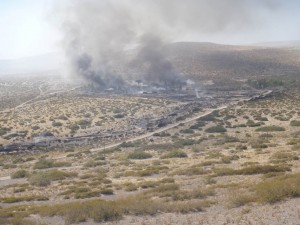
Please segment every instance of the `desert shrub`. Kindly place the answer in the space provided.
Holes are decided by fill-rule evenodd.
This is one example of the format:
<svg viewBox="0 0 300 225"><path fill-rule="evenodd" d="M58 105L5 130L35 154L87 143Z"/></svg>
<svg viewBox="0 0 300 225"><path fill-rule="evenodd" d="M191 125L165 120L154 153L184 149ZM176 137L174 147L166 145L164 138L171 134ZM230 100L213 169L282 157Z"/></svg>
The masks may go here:
<svg viewBox="0 0 300 225"><path fill-rule="evenodd" d="M220 158L226 156L222 153L220 152L222 151L216 150L210 152L204 157L207 159L213 159Z"/></svg>
<svg viewBox="0 0 300 225"><path fill-rule="evenodd" d="M4 209L2 214L4 219L11 218L16 215L20 215L23 218L32 214L38 214L43 217L52 217L56 216L63 217L65 221L65 224L75 224L91 220L97 223L120 220L123 216L128 215L140 216L147 215L154 215L158 213L183 213L203 211L204 208L211 206L213 202L205 200L199 200L191 202L182 202L170 203L158 200L153 200L145 198L140 195L137 196L125 198L112 201L96 200L82 201L60 204L23 207ZM20 225L32 225L29 223L16 223Z"/></svg>
<svg viewBox="0 0 300 225"><path fill-rule="evenodd" d="M257 196L255 194L251 194L247 193L248 194L242 193L235 194L237 193L230 195L230 202L232 207L240 207L256 201L257 201Z"/></svg>
<svg viewBox="0 0 300 225"><path fill-rule="evenodd" d="M241 145L237 145L236 150L246 150L249 148L245 145L239 144Z"/></svg>
<svg viewBox="0 0 300 225"><path fill-rule="evenodd" d="M55 127L59 127L63 125L63 123L59 122L52 122L52 126Z"/></svg>
<svg viewBox="0 0 300 225"><path fill-rule="evenodd" d="M193 125L188 129L192 129L195 130L200 129L206 125L207 124L203 121L199 121L195 124Z"/></svg>
<svg viewBox="0 0 300 225"><path fill-rule="evenodd" d="M284 127L276 126L264 126L266 127L257 128L256 131L261 132L276 132L285 131L285 128Z"/></svg>
<svg viewBox="0 0 300 225"><path fill-rule="evenodd" d="M83 166L86 168L90 168L100 166L105 164L105 162L98 161L92 160L90 160L86 162Z"/></svg>
<svg viewBox="0 0 300 225"><path fill-rule="evenodd" d="M268 118L266 117L258 116L253 118L257 119L256 120L264 122L268 121Z"/></svg>
<svg viewBox="0 0 300 225"><path fill-rule="evenodd" d="M0 127L0 136L2 136L8 133L11 129L9 128L4 127Z"/></svg>
<svg viewBox="0 0 300 225"><path fill-rule="evenodd" d="M256 127L261 126L261 123L256 123L252 120L248 120L246 124L248 127Z"/></svg>
<svg viewBox="0 0 300 225"><path fill-rule="evenodd" d="M224 140L220 141L220 144L231 143L233 143L240 142L239 138L231 136L226 135L222 135L222 139Z"/></svg>
<svg viewBox="0 0 300 225"><path fill-rule="evenodd" d="M119 147L126 148L135 147L134 143L130 142L123 142L123 143L119 145Z"/></svg>
<svg viewBox="0 0 300 225"><path fill-rule="evenodd" d="M286 175L273 178L270 179L266 181L264 181L260 183L256 186L256 193L259 200L266 203L273 203L292 197L299 197L300 195L300 185L299 187L300 179L300 174L298 173L296 174Z"/></svg>
<svg viewBox="0 0 300 225"><path fill-rule="evenodd" d="M293 126L300 126L300 121L294 120L290 122L290 125Z"/></svg>
<svg viewBox="0 0 300 225"><path fill-rule="evenodd" d="M124 184L124 190L130 192L135 191L139 188L138 187L137 185L130 182L128 182Z"/></svg>
<svg viewBox="0 0 300 225"><path fill-rule="evenodd" d="M214 126L206 129L205 132L210 133L222 133L227 132L226 128L225 128L221 125L216 125L218 126Z"/></svg>
<svg viewBox="0 0 300 225"><path fill-rule="evenodd" d="M50 199L44 196L20 196L16 197L18 196L14 196L12 197L8 197L0 198L0 202L7 203L15 203L25 201L46 201Z"/></svg>
<svg viewBox="0 0 300 225"><path fill-rule="evenodd" d="M203 199L209 196L213 196L215 194L213 190L211 189L193 189L195 190L178 191L174 191L171 195L172 200L175 201L182 201L194 199Z"/></svg>
<svg viewBox="0 0 300 225"><path fill-rule="evenodd" d="M40 127L36 125L31 127L32 130L36 130L40 129Z"/></svg>
<svg viewBox="0 0 300 225"><path fill-rule="evenodd" d="M106 195L113 195L114 193L112 189L106 188L104 190L103 188L100 192L101 194Z"/></svg>
<svg viewBox="0 0 300 225"><path fill-rule="evenodd" d="M179 133L188 134L193 134L194 132L194 130L192 129L184 129L179 131L181 132Z"/></svg>
<svg viewBox="0 0 300 225"><path fill-rule="evenodd" d="M140 183L139 182L139 186L144 189L151 188L153 188L159 186L160 182L156 181L145 181Z"/></svg>
<svg viewBox="0 0 300 225"><path fill-rule="evenodd" d="M132 153L131 152L128 156L128 159L147 159L152 158L152 155L143 151L136 151Z"/></svg>
<svg viewBox="0 0 300 225"><path fill-rule="evenodd" d="M119 119L120 118L124 118L126 116L123 114L115 114L114 117L115 118Z"/></svg>
<svg viewBox="0 0 300 225"><path fill-rule="evenodd" d="M69 129L74 132L80 129L80 127L76 124L70 124L72 125L68 126Z"/></svg>
<svg viewBox="0 0 300 225"><path fill-rule="evenodd" d="M21 178L25 178L28 174L29 173L25 170L19 170L17 171L11 175L11 178L14 179Z"/></svg>
<svg viewBox="0 0 300 225"><path fill-rule="evenodd" d="M175 141L175 146L178 147L190 146L196 144L197 142L195 140L191 139L179 139Z"/></svg>
<svg viewBox="0 0 300 225"><path fill-rule="evenodd" d="M57 167L66 167L71 166L71 164L67 162L55 162L54 160L42 159L41 159L37 162L36 162L33 168L36 169L45 169Z"/></svg>
<svg viewBox="0 0 300 225"><path fill-rule="evenodd" d="M168 158L186 158L187 156L187 155L184 151L178 150L173 150L169 152L162 156L163 159Z"/></svg>
<svg viewBox="0 0 300 225"><path fill-rule="evenodd" d="M197 120L198 121L213 121L215 120L218 115L219 117L219 112L215 110L215 111L212 112L212 113L202 117Z"/></svg>
<svg viewBox="0 0 300 225"><path fill-rule="evenodd" d="M89 198L98 197L100 196L100 192L98 191L93 191L87 190L85 191L81 191L75 192L74 198L75 197L77 199L85 199Z"/></svg>
<svg viewBox="0 0 300 225"><path fill-rule="evenodd" d="M215 168L214 172L219 176L236 175L245 175L264 174L276 172L283 172L290 171L290 168L287 166L283 166L277 165L279 166L267 165L255 165L251 166L239 169L225 168Z"/></svg>
<svg viewBox="0 0 300 225"><path fill-rule="evenodd" d="M43 187L47 186L51 184L51 180L47 177L46 177L41 174L35 174L30 176L29 181L31 185Z"/></svg>
<svg viewBox="0 0 300 225"><path fill-rule="evenodd" d="M298 160L299 160L299 157L296 155L291 153L283 152L277 152L273 154L270 159L271 159L270 162L275 163L284 163L289 161Z"/></svg>
<svg viewBox="0 0 300 225"><path fill-rule="evenodd" d="M77 125L87 127L85 126L90 126L92 122L93 121L87 120L79 120L78 122L77 120Z"/></svg>
<svg viewBox="0 0 300 225"><path fill-rule="evenodd" d="M40 172L36 172L30 175L28 179L29 183L36 186L47 186L51 184L51 181L63 180L70 177L74 177L77 176L77 173L71 172L67 172L56 170L48 170L50 171Z"/></svg>
<svg viewBox="0 0 300 225"><path fill-rule="evenodd" d="M171 134L166 132L163 132L159 133L154 133L153 136L160 137L167 137L171 136Z"/></svg>
<svg viewBox="0 0 300 225"><path fill-rule="evenodd" d="M62 116L58 116L57 119L62 120L68 120L68 117L64 115L60 115Z"/></svg>
<svg viewBox="0 0 300 225"><path fill-rule="evenodd" d="M170 183L172 184L162 184L155 188L149 191L152 192L156 192L160 193L164 192L175 191L179 190L179 185L174 183Z"/></svg>
<svg viewBox="0 0 300 225"><path fill-rule="evenodd" d="M228 164L232 162L230 161L237 160L239 159L239 156L237 155L233 155L231 156L224 156L221 158L221 162L225 164Z"/></svg>
<svg viewBox="0 0 300 225"><path fill-rule="evenodd" d="M174 174L179 175L193 176L194 175L202 175L207 173L208 172L203 169L195 166L193 166L185 169L181 169L174 172Z"/></svg>

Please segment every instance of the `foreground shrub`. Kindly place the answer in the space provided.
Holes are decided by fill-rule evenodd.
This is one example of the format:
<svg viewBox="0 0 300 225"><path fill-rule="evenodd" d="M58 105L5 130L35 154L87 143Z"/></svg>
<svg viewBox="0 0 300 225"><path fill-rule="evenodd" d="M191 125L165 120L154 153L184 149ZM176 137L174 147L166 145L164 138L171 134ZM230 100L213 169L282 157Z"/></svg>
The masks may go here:
<svg viewBox="0 0 300 225"><path fill-rule="evenodd" d="M58 216L64 217L65 220L65 224L73 224L87 221L91 219L97 223L120 220L125 215L133 215L137 216L148 215L154 215L158 213L183 213L203 211L204 207L208 207L213 203L208 201L202 201L184 202L168 203L156 200L151 200L140 196L126 198L113 201L95 200L62 204L50 206L39 206L31 208L31 213L38 214L49 217Z"/></svg>
<svg viewBox="0 0 300 225"><path fill-rule="evenodd" d="M276 177L266 181L264 181L260 183L256 186L256 190L257 196L258 197L260 201L268 203L274 203L283 200L287 198L296 197L300 197L300 173L296 173L298 174L287 175Z"/></svg>

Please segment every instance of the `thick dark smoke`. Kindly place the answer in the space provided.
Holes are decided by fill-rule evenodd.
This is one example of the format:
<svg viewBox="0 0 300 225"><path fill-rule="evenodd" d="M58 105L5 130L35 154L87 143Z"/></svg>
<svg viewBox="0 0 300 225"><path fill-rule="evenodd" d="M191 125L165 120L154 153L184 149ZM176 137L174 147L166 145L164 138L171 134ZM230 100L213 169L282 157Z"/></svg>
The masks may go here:
<svg viewBox="0 0 300 225"><path fill-rule="evenodd" d="M144 64L146 68L146 72L143 78L147 81L159 85L164 85L167 89L171 89L175 88L180 90L185 83L184 78L177 72L168 58L167 53L164 49L165 48L164 44L161 39L156 36L153 36L149 34L145 35L141 39L140 45L141 45L136 58L135 62L139 64Z"/></svg>
<svg viewBox="0 0 300 225"><path fill-rule="evenodd" d="M237 30L242 30L246 27L258 26L262 23L261 18L266 13L276 9L280 5L280 0L160 0L71 0L56 9L60 14L63 26L64 40L63 44L70 68L70 72L83 78L89 83L102 88L114 88L118 89L124 87L126 78L119 70L120 62L131 61L131 65L143 65L146 69L137 78L152 83L165 85L166 87L181 86L185 80L174 68L165 51L165 45L170 42L179 41L190 36L198 36L226 31L233 32ZM130 55L129 52L136 52Z"/></svg>

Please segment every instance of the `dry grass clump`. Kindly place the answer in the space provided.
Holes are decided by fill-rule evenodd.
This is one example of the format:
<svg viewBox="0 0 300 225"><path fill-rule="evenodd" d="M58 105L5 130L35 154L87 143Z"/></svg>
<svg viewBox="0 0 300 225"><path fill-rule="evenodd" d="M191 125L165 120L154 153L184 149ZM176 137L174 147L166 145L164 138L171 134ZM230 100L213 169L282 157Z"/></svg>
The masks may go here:
<svg viewBox="0 0 300 225"><path fill-rule="evenodd" d="M294 120L290 122L290 125L293 126L300 126L300 121Z"/></svg>
<svg viewBox="0 0 300 225"><path fill-rule="evenodd" d="M215 168L214 171L217 176L240 175L247 175L262 174L283 172L290 171L290 167L281 165L253 165L243 168L239 169L225 168Z"/></svg>
<svg viewBox="0 0 300 225"><path fill-rule="evenodd" d="M240 207L257 201L257 196L255 194L251 193L241 193L237 192L239 193L235 193L230 196L230 205L233 207Z"/></svg>
<svg viewBox="0 0 300 225"><path fill-rule="evenodd" d="M45 159L41 159L37 162L36 162L33 168L34 169L45 169L59 167L67 167L71 166L71 163L65 162L56 162L53 160Z"/></svg>
<svg viewBox="0 0 300 225"><path fill-rule="evenodd" d="M185 201L173 203L168 203L158 200L151 200L139 195L138 196L121 199L113 201L95 200L75 202L63 204L35 206L22 206L0 209L0 219L7 221L11 221L17 218L21 221L27 221L25 218L32 214L38 214L44 217L49 217L60 216L64 218L66 224L73 224L85 222L91 219L97 223L108 221L114 221L119 220L126 215L133 215L137 216L146 215L154 215L158 213L183 213L204 211L203 209L210 206L213 202L205 200L200 201L186 202ZM18 224L32 224L23 222ZM11 225L15 223L7 223Z"/></svg>
<svg viewBox="0 0 300 225"><path fill-rule="evenodd" d="M270 159L271 159L270 162L273 163L284 163L289 161L298 160L299 160L299 157L295 154L287 152L277 152L273 154Z"/></svg>
<svg viewBox="0 0 300 225"><path fill-rule="evenodd" d="M162 159L171 158L186 158L187 156L187 155L184 151L180 150L173 150L167 153L161 157Z"/></svg>
<svg viewBox="0 0 300 225"><path fill-rule="evenodd" d="M152 155L149 153L145 153L147 152L136 150L138 151L135 151L131 153L128 155L128 159L147 159L152 158Z"/></svg>
<svg viewBox="0 0 300 225"><path fill-rule="evenodd" d="M183 169L178 170L173 173L176 175L183 175L188 176L199 175L203 175L208 173L208 171L207 171L202 168L195 166L191 166L193 167L190 167Z"/></svg>
<svg viewBox="0 0 300 225"><path fill-rule="evenodd" d="M227 129L225 128L221 125L216 125L218 126L214 126L206 129L205 132L210 133L223 133L227 132Z"/></svg>
<svg viewBox="0 0 300 225"><path fill-rule="evenodd" d="M64 179L77 176L77 173L73 172L66 172L58 170L48 170L50 171L42 172L35 172L30 175L28 179L29 183L35 186L41 186L41 187L50 185L51 183L51 181L64 180Z"/></svg>
<svg viewBox="0 0 300 225"><path fill-rule="evenodd" d="M10 196L12 197L8 197L0 198L0 202L7 203L14 203L26 201L45 201L49 200L49 198L44 196L17 196L19 197L15 196Z"/></svg>
<svg viewBox="0 0 300 225"><path fill-rule="evenodd" d="M261 132L279 132L287 130L283 127L277 126L266 126L264 127L263 127L256 129L256 131Z"/></svg>
<svg viewBox="0 0 300 225"><path fill-rule="evenodd" d="M151 176L155 174L159 174L161 171L165 171L169 169L167 166L148 166L147 168L140 170L135 171L131 170L132 171L126 171L124 174L124 176L128 176L143 177Z"/></svg>
<svg viewBox="0 0 300 225"><path fill-rule="evenodd" d="M17 171L11 175L12 180L13 179L24 178L28 175L28 172L25 170L19 170Z"/></svg>
<svg viewBox="0 0 300 225"><path fill-rule="evenodd" d="M256 186L256 193L258 198L261 202L268 203L274 203L283 200L287 198L296 197L300 197L300 173L296 173L298 174L285 175L276 177L260 183Z"/></svg>

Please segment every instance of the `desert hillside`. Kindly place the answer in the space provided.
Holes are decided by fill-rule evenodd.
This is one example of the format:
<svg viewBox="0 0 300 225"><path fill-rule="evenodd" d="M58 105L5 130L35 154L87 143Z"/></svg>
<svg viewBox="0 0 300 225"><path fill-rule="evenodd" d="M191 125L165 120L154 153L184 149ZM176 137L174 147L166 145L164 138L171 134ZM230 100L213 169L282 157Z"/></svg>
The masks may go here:
<svg viewBox="0 0 300 225"><path fill-rule="evenodd" d="M217 77L215 78L226 76L237 78L247 78L252 76L287 75L292 75L299 74L300 66L300 51L296 48L275 48L252 46L238 46L220 45L209 43L193 43L175 43L168 46L169 54L170 58L179 71L187 75L190 75L195 78L198 77Z"/></svg>

